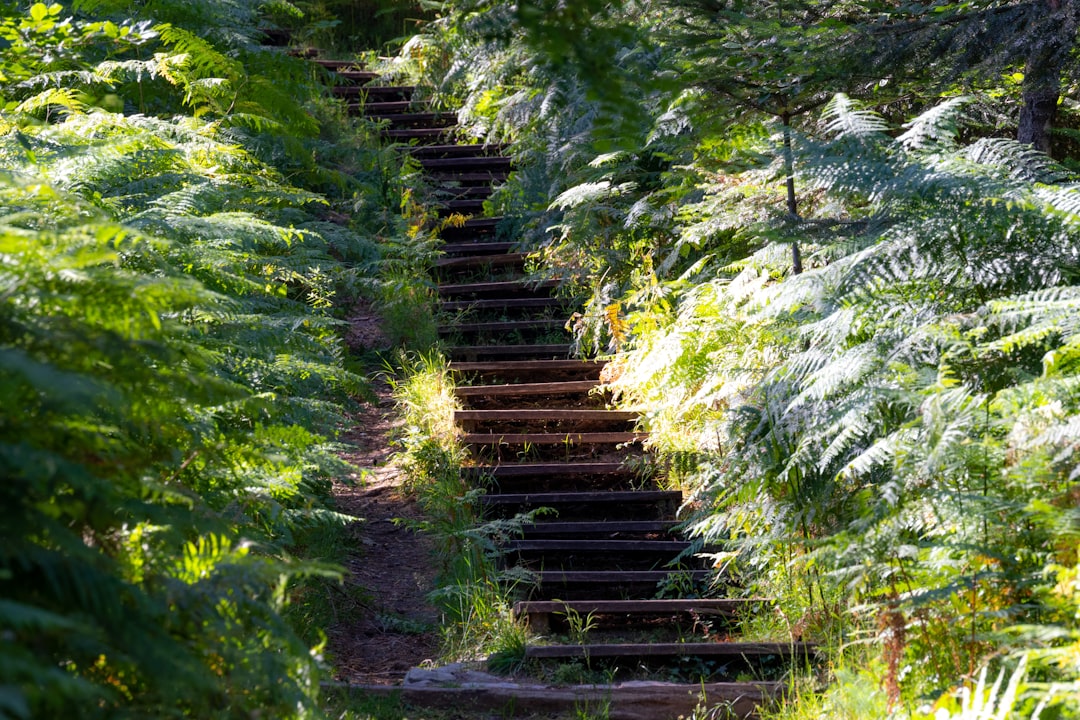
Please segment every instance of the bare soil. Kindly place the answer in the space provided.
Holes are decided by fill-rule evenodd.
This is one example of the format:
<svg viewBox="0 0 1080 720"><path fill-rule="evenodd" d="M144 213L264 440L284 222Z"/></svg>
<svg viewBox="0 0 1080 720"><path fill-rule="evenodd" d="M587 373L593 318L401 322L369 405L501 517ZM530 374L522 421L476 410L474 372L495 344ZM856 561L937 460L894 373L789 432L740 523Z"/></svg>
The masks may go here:
<svg viewBox="0 0 1080 720"><path fill-rule="evenodd" d="M355 607L339 609L339 621L327 629L329 658L338 680L360 684L400 684L409 669L435 660L439 652L438 612L425 599L434 585L433 549L429 539L405 526L402 521L417 520L423 515L415 502L402 491L398 472L390 466L393 403L388 387L375 387L378 403L366 406L354 419L353 426L341 439L350 447L343 457L362 470L361 480L354 485L338 484L334 489L338 511L364 519L346 528L349 546L356 549L344 561L348 572L346 581L354 591L347 594L355 599Z"/></svg>

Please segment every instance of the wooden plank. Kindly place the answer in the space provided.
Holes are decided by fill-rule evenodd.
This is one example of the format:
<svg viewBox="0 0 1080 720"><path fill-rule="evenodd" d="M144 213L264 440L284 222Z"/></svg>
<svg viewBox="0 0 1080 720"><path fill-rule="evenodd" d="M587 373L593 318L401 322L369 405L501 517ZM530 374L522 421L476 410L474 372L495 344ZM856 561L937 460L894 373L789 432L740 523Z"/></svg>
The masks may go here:
<svg viewBox="0 0 1080 720"><path fill-rule="evenodd" d="M377 95L382 96L410 96L416 92L416 86L364 85L366 86L336 86L338 87L353 88L369 97Z"/></svg>
<svg viewBox="0 0 1080 720"><path fill-rule="evenodd" d="M690 579L703 581L708 579L710 572L705 570L649 571L577 571L549 570L532 573L539 584L606 584L629 585L652 584L668 580L674 577L689 577Z"/></svg>
<svg viewBox="0 0 1080 720"><path fill-rule="evenodd" d="M448 127L430 128L384 128L380 133L390 140L398 141L425 140L435 138L441 138L450 134L455 130L455 126L446 126Z"/></svg>
<svg viewBox="0 0 1080 720"><path fill-rule="evenodd" d="M501 345L450 346L446 348L446 352L452 357L474 358L478 360L481 355L491 359L497 357L522 356L548 357L555 356L565 357L570 355L573 345L566 343L561 344Z"/></svg>
<svg viewBox="0 0 1080 720"><path fill-rule="evenodd" d="M576 381L541 383L530 383L466 386L458 386L454 393L460 397L503 397L561 395L566 394L587 393L600 385L597 380ZM515 327L508 330L520 328Z"/></svg>
<svg viewBox="0 0 1080 720"><path fill-rule="evenodd" d="M454 412L454 419L468 421L490 421L505 420L509 421L568 420L588 421L592 420L635 421L641 416L637 411L608 410L600 409L568 409L554 408L552 409L517 409L495 410L459 410Z"/></svg>
<svg viewBox="0 0 1080 720"><path fill-rule="evenodd" d="M442 309L449 312L472 309L481 310L486 309L521 308L548 308L561 307L565 302L557 298L547 297L539 298L517 298L447 301L440 303Z"/></svg>
<svg viewBox="0 0 1080 720"><path fill-rule="evenodd" d="M508 175L507 171L492 170L485 172L468 173L440 172L436 169L426 170L426 174L431 178L438 180L445 180L460 183L472 182L491 183L504 181Z"/></svg>
<svg viewBox="0 0 1080 720"><path fill-rule="evenodd" d="M609 533L607 534L621 533L644 534L652 533L663 534L670 533L681 524L672 520L639 520L621 521L570 522L548 521L532 524L523 525L521 529L524 536L538 535L547 536L564 535L571 536Z"/></svg>
<svg viewBox="0 0 1080 720"><path fill-rule="evenodd" d="M473 433L465 434L462 439L463 443L477 445L521 445L525 444L542 445L579 445L602 444L623 444L639 442L647 438L645 433L620 432L599 432L595 433L523 433L519 434Z"/></svg>
<svg viewBox="0 0 1080 720"><path fill-rule="evenodd" d="M401 123L456 122L457 118L456 113L442 112L419 112L417 113L383 114L384 115L374 114L366 115L367 118L376 121L380 121L385 120L397 123Z"/></svg>
<svg viewBox="0 0 1080 720"><path fill-rule="evenodd" d="M471 186L463 187L459 186L444 188L443 190L448 193L454 193L457 198L478 198L485 199L494 193L494 189L489 185L483 186Z"/></svg>
<svg viewBox="0 0 1080 720"><path fill-rule="evenodd" d="M495 230L497 226L504 218L501 216L493 216L489 217L468 219L460 225L452 225L443 228L443 231L457 230L464 231Z"/></svg>
<svg viewBox="0 0 1080 720"><path fill-rule="evenodd" d="M537 463L503 464L495 466L474 466L462 468L470 474L485 475L497 478L522 477L541 475L578 475L609 474L632 475L635 471L621 463L613 462L572 462L570 463Z"/></svg>
<svg viewBox="0 0 1080 720"><path fill-rule="evenodd" d="M512 609L515 616L575 612L585 615L592 613L613 613L640 614L682 612L689 613L736 615L743 609L770 602L767 598L697 598L691 599L604 600L552 601L529 601L517 602Z"/></svg>
<svg viewBox="0 0 1080 720"><path fill-rule="evenodd" d="M489 333L512 332L522 330L555 329L561 329L566 324L561 320L533 319L523 319L522 320L467 323L461 323L442 325L438 328L440 334L469 333ZM505 387L501 385L485 387ZM478 388L486 386L473 386Z"/></svg>
<svg viewBox="0 0 1080 720"><path fill-rule="evenodd" d="M556 687L532 684L501 683L497 685L482 685L463 683L459 686L395 685L360 685L332 682L322 682L323 687L347 692L351 696L399 699L410 707L443 711L453 707L457 712L486 713L501 717L533 718L538 716L581 717L584 708L603 708L603 716L609 720L674 720L689 717L701 706L717 706L725 708L723 717L745 719L756 717L762 707L774 704L787 685L779 682L750 682L704 683L684 684L657 682Z"/></svg>
<svg viewBox="0 0 1080 720"><path fill-rule="evenodd" d="M444 253L474 253L491 254L500 253L511 250L519 244L515 242L498 242L494 243L486 242L460 242L458 243L444 243L439 249Z"/></svg>
<svg viewBox="0 0 1080 720"><path fill-rule="evenodd" d="M426 169L439 169L445 171L449 169L464 169L468 170L487 169L494 169L507 170L512 168L512 158L502 156L486 157L446 158L419 158L420 166Z"/></svg>
<svg viewBox="0 0 1080 720"><path fill-rule="evenodd" d="M490 144L476 143L463 143L459 144L437 144L413 147L407 150L415 157L437 156L446 157L450 156L461 157L469 157L488 156L492 153L501 153L510 146L504 144L494 143Z"/></svg>
<svg viewBox="0 0 1080 720"><path fill-rule="evenodd" d="M604 367L607 361L582 360L529 360L520 361L464 362L450 364L450 369L465 372L481 371L479 372L504 371L510 372L556 370L597 369Z"/></svg>
<svg viewBox="0 0 1080 720"><path fill-rule="evenodd" d="M477 214L483 211L483 200L467 200L447 200L439 201L435 208L442 214L457 212L464 214L469 213Z"/></svg>
<svg viewBox="0 0 1080 720"><path fill-rule="evenodd" d="M505 253L493 255L473 255L465 257L441 257L436 260L436 268L444 269L472 268L485 266L498 267L523 264L529 253L520 252L518 253Z"/></svg>
<svg viewBox="0 0 1080 720"><path fill-rule="evenodd" d="M369 116L376 115L393 114L404 113L416 105L410 100L403 100L399 101L370 101L357 105L350 105L349 110L362 112Z"/></svg>
<svg viewBox="0 0 1080 720"><path fill-rule="evenodd" d="M686 541L658 540L608 540L604 539L538 540L510 540L500 546L507 552L616 552L621 554L636 553L680 553L691 547L693 543Z"/></svg>
<svg viewBox="0 0 1080 720"><path fill-rule="evenodd" d="M481 503L488 505L515 505L519 504L544 505L598 503L627 504L633 503L682 502L682 491L644 490L642 491L597 491L575 492L557 492L488 494L480 496Z"/></svg>
<svg viewBox="0 0 1080 720"><path fill-rule="evenodd" d="M777 642L707 642L703 643L634 643L551 646L526 646L525 653L526 659L552 659L585 657L596 658L637 657L687 657L691 656L744 658L770 656L806 656L814 651L815 646L808 643Z"/></svg>
<svg viewBox="0 0 1080 720"><path fill-rule="evenodd" d="M356 80L360 79L369 80L379 77L379 73L361 70L348 70L348 68L358 68L363 67L363 62L358 60L333 60L317 58L311 61L316 64L335 71L341 77L351 80Z"/></svg>
<svg viewBox="0 0 1080 720"><path fill-rule="evenodd" d="M561 281L554 279L541 281L527 280L493 281L466 283L444 284L439 285L438 289L439 295L448 296L470 293L487 293L525 291L532 292L557 287Z"/></svg>

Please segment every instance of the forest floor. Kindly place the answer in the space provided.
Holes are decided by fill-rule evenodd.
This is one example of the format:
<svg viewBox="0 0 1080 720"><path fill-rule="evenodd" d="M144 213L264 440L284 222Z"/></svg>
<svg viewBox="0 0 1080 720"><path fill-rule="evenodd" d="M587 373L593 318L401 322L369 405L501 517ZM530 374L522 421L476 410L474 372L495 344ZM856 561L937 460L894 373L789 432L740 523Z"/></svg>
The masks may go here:
<svg viewBox="0 0 1080 720"><path fill-rule="evenodd" d="M426 599L434 587L435 565L431 540L407 526L423 517L420 508L402 489L400 473L390 465L392 433L395 424L393 399L386 383L377 381L372 388L376 400L363 406L354 417L351 428L342 434L341 441L348 449L341 456L359 469L359 480L351 484L335 482L334 493L337 511L363 519L346 527L344 537L348 550L339 561L346 567L347 601L352 607L335 608L337 621L327 628L329 662L334 668L336 679L354 684L377 685L400 684L409 669L438 658L441 643L438 612ZM358 308L350 312L350 330L346 341L353 347L371 347L377 340L377 320Z"/></svg>

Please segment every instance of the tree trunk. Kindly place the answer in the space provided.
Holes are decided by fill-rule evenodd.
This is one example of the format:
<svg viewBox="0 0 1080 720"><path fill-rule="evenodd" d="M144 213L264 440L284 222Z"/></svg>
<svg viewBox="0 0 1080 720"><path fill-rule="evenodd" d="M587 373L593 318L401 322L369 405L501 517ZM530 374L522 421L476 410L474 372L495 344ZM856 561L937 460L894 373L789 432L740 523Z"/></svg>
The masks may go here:
<svg viewBox="0 0 1080 720"><path fill-rule="evenodd" d="M1029 144L1049 155L1051 151L1051 133L1056 115L1060 92L1060 83L1069 51L1060 34L1047 34L1044 38L1036 39L1025 63L1021 106L1018 125L1017 141ZM1063 12L1061 0L1046 0L1038 6L1042 13L1040 25L1044 25L1052 33L1051 26L1058 25L1057 32L1070 25L1072 1L1066 2L1068 8Z"/></svg>
<svg viewBox="0 0 1080 720"><path fill-rule="evenodd" d="M798 208L795 190L793 156L790 122L790 115L785 114L781 116L783 125L783 137L786 195L787 193L787 209L790 220L798 220ZM793 274L800 274L803 270L801 251L797 241L792 243L792 256Z"/></svg>
<svg viewBox="0 0 1080 720"><path fill-rule="evenodd" d="M1017 139L1021 143L1029 144L1049 155L1051 151L1050 135L1056 114L1060 93L1058 83L1054 82L1053 87L1039 86L1025 88L1022 98Z"/></svg>

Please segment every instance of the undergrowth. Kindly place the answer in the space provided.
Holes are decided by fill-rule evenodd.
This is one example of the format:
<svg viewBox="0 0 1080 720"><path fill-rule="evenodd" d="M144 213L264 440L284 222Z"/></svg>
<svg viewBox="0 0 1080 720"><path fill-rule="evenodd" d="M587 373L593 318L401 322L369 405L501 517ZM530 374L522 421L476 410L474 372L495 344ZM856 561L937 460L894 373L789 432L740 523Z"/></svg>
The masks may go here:
<svg viewBox="0 0 1080 720"><path fill-rule="evenodd" d="M512 534L527 518L504 521L482 522L477 501L484 489L472 486L461 471L467 457L452 413L460 407L454 395L454 383L445 358L439 354L402 354L400 377L390 380L402 422L396 442L400 449L393 460L403 474L405 487L417 497L426 517L415 526L435 540L440 564L437 587L430 597L443 614L443 656L446 661L480 660L493 655L494 669L511 669L523 658L526 633L523 623L513 618L506 574L498 569L497 541Z"/></svg>

